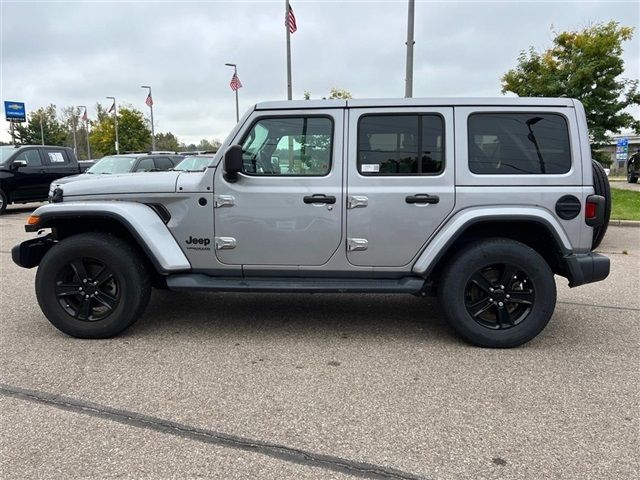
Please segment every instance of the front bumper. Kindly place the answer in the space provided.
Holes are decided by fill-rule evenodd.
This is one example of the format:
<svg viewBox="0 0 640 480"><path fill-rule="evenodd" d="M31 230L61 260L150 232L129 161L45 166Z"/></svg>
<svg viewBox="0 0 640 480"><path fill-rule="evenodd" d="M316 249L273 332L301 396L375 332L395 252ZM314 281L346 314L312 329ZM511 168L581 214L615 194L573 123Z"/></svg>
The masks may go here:
<svg viewBox="0 0 640 480"><path fill-rule="evenodd" d="M564 257L565 263L567 267L567 276L569 280L569 287L575 287L581 285L600 281L605 279L609 275L610 269L610 261L608 257L595 253L589 253L587 254L572 254Z"/></svg>
<svg viewBox="0 0 640 480"><path fill-rule="evenodd" d="M25 268L32 268L39 265L40 262L49 249L57 243L49 234L45 236L36 238L31 240L25 241L13 247L11 251L12 259L18 266Z"/></svg>

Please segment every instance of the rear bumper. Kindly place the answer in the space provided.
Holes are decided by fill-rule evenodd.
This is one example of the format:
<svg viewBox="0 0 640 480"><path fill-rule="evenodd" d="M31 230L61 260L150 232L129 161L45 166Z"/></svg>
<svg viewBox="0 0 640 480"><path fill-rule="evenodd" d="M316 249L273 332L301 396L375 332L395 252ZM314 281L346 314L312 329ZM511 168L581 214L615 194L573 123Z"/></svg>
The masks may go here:
<svg viewBox="0 0 640 480"><path fill-rule="evenodd" d="M581 285L600 281L605 279L609 275L610 269L610 261L608 257L595 253L589 253L587 254L574 254L563 257L566 263L569 282L569 287L575 287Z"/></svg>

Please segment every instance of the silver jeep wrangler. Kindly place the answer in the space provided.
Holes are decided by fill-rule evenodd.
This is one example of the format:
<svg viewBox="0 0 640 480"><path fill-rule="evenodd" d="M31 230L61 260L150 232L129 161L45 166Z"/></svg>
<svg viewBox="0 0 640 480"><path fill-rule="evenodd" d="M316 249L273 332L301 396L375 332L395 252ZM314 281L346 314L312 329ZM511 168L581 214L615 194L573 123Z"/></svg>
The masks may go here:
<svg viewBox="0 0 640 480"><path fill-rule="evenodd" d="M579 101L563 98L478 98L296 101L258 103L245 114L204 172L159 172L113 176L52 187L50 204L36 209L25 228L40 235L13 248L13 260L25 269L37 266L36 289L39 306L54 326L71 336L102 339L122 332L144 313L153 286L177 291L379 293L437 294L449 323L466 341L485 347L513 347L529 341L545 328L557 303L554 275L566 277L571 287L607 278L610 259L592 252L604 236L610 209L608 183L600 165L592 161L584 109Z"/></svg>

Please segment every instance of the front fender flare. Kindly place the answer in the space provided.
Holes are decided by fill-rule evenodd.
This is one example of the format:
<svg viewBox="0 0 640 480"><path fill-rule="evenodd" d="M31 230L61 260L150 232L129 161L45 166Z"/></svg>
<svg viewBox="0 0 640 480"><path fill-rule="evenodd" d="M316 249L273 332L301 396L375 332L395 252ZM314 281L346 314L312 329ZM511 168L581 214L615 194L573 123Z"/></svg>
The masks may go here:
<svg viewBox="0 0 640 480"><path fill-rule="evenodd" d="M572 245L566 233L558 221L548 210L538 207L500 207L475 207L462 210L451 217L431 239L414 264L412 270L416 274L426 276L446 251L449 246L471 225L487 221L508 221L521 220L535 222L541 224L547 228L554 237L564 255L572 252ZM501 235L497 231L496 236Z"/></svg>
<svg viewBox="0 0 640 480"><path fill-rule="evenodd" d="M38 218L37 224L25 226L26 231L35 231L55 225L56 220L63 219L76 219L80 222L84 219L108 218L119 222L136 240L160 273L170 273L192 269L191 265L169 230L157 213L150 207L142 203L121 201L93 201L89 202L70 202L50 204L39 207L31 215Z"/></svg>

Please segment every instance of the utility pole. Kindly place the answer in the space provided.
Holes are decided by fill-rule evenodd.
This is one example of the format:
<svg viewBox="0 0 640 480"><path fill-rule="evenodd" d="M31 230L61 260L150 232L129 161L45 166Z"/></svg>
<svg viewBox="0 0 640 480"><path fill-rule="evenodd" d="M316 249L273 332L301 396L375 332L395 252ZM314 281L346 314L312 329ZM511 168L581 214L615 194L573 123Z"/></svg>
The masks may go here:
<svg viewBox="0 0 640 480"><path fill-rule="evenodd" d="M236 117L236 123L240 122L239 121L239 104L238 93L239 87L238 85L234 88L235 93L235 97ZM234 69L234 78L238 79L237 74L237 65L232 63L225 63L225 66L233 67Z"/></svg>
<svg viewBox="0 0 640 480"><path fill-rule="evenodd" d="M108 95L107 99L109 99L113 100L113 105L112 107L114 111L115 131L115 140L116 154L119 154L119 150L118 131L117 110L117 106L116 99L115 97L109 97Z"/></svg>
<svg viewBox="0 0 640 480"><path fill-rule="evenodd" d="M83 117L85 124L86 135L87 153L87 160L91 159L91 154L89 136L89 124L87 107L85 106L80 106L77 108L85 108Z"/></svg>
<svg viewBox="0 0 640 480"><path fill-rule="evenodd" d="M413 50L415 41L414 40L414 22L415 0L408 0L408 16L407 31L406 54L406 65L405 88L405 98L411 98L413 95Z"/></svg>
<svg viewBox="0 0 640 480"><path fill-rule="evenodd" d="M155 152L155 135L154 126L153 105L153 101L151 91L151 87L149 86L141 86L141 88L145 88L148 89L148 96L145 102L149 107L150 109L151 125L152 139L152 143L151 150Z"/></svg>
<svg viewBox="0 0 640 480"><path fill-rule="evenodd" d="M287 65L287 99L292 101L292 85L291 62L291 56L290 33L291 35L289 24L290 7L289 0L285 0L285 4L286 9L285 10L286 43Z"/></svg>

